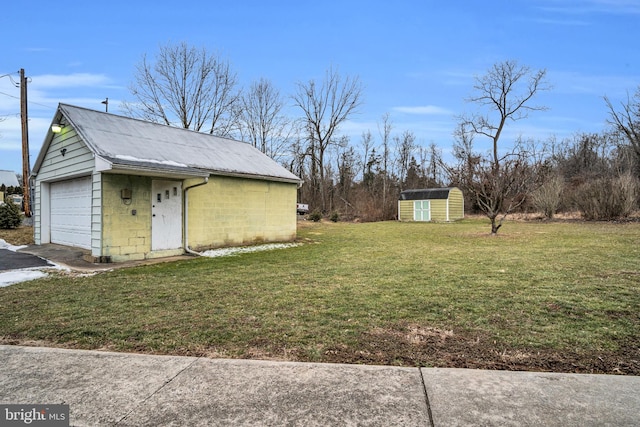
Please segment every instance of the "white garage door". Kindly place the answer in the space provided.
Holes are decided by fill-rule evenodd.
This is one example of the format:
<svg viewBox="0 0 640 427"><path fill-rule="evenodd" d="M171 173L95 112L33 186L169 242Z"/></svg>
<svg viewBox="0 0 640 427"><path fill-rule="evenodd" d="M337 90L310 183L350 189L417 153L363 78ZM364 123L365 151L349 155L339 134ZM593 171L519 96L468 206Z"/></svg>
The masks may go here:
<svg viewBox="0 0 640 427"><path fill-rule="evenodd" d="M76 179L52 183L50 189L51 211L51 242L63 245L79 247L87 249L91 249L91 204L92 192L91 177Z"/></svg>

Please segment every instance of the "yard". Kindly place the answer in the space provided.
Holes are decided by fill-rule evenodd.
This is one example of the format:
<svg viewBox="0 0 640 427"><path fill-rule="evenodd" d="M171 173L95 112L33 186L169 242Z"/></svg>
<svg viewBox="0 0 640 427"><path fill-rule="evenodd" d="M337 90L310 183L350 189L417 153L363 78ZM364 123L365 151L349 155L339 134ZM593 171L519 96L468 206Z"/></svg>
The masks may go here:
<svg viewBox="0 0 640 427"><path fill-rule="evenodd" d="M219 258L204 258L125 269L90 276L56 272L47 278L0 288L0 341L5 344L22 344L199 356L329 362L568 372L587 372L640 375L640 222L610 223L508 221L496 237L489 237L487 220L471 219L452 224L405 223L301 223L298 247Z"/></svg>

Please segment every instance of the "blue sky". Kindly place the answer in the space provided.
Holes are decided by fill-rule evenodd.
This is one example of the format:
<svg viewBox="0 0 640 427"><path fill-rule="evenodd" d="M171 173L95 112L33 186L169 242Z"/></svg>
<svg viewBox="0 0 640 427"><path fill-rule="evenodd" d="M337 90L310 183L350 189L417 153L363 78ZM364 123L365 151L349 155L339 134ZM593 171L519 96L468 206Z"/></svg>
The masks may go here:
<svg viewBox="0 0 640 427"><path fill-rule="evenodd" d="M379 141L378 125L383 114L389 113L395 134L413 130L421 146L434 142L446 153L450 148L457 115L478 110L464 100L471 95L475 77L483 74L495 63L511 59L535 69L546 68L553 90L540 94L535 104L547 105L548 111L534 113L526 120L510 124L502 138L507 145L518 136L538 140L561 139L579 132L599 132L606 128L607 110L602 97L607 94L614 103L623 100L640 85L640 0L580 0L394 1L235 1L145 2L113 0L107 2L77 1L47 2L36 0L6 8L0 19L1 41L0 76L0 95L0 131L0 169L22 171L19 90L11 83L18 80L17 70L24 68L30 80L28 87L31 164L35 161L58 102L103 110L102 100L109 97L109 112L120 113L121 100L134 101L128 89L143 53L151 59L162 45L182 42L214 52L229 60L243 87L262 77L271 80L284 96L294 93L295 83L321 79L329 66L346 75L359 76L364 88L364 106L341 129L356 146L363 131L370 130ZM292 106L290 115L299 114Z"/></svg>

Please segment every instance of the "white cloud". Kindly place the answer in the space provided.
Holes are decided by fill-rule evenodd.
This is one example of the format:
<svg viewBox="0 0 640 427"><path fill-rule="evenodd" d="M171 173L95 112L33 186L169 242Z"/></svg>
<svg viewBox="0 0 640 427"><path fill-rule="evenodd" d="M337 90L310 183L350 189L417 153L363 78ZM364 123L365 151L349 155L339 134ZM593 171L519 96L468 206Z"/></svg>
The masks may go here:
<svg viewBox="0 0 640 427"><path fill-rule="evenodd" d="M449 115L453 114L452 111L445 108L431 105L424 106L405 106L393 107L393 111L396 111L402 113L424 115Z"/></svg>
<svg viewBox="0 0 640 427"><path fill-rule="evenodd" d="M586 94L595 95L600 97L605 95L612 96L619 96L624 94L628 91L632 91L637 87L637 83L640 79L640 75L635 76L629 75L590 75L569 71L553 71L549 70L548 75L549 81L553 84L555 93Z"/></svg>
<svg viewBox="0 0 640 427"><path fill-rule="evenodd" d="M556 12L568 14L579 14L581 15L591 13L622 14L640 14L640 2L637 0L580 0L569 3L565 0L553 0L545 2L547 4L540 9L552 12Z"/></svg>
<svg viewBox="0 0 640 427"><path fill-rule="evenodd" d="M0 123L0 149L5 150L16 151L21 150L21 119L12 115Z"/></svg>
<svg viewBox="0 0 640 427"><path fill-rule="evenodd" d="M533 19L533 21L542 24L553 25L576 26L587 26L591 24L586 21L569 19L563 20L565 19L547 19L542 18L538 19Z"/></svg>
<svg viewBox="0 0 640 427"><path fill-rule="evenodd" d="M0 150L9 151L21 151L21 143L18 141L8 141L0 140Z"/></svg>
<svg viewBox="0 0 640 427"><path fill-rule="evenodd" d="M31 85L39 89L46 88L61 88L95 86L103 86L108 85L112 82L110 78L103 74L79 73L74 73L67 75L60 75L48 74L31 77Z"/></svg>

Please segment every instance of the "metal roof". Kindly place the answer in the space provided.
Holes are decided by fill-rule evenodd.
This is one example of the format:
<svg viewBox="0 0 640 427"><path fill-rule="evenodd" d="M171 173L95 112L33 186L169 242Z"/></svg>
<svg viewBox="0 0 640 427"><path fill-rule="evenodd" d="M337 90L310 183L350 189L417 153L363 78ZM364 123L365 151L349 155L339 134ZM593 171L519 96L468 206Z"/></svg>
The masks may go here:
<svg viewBox="0 0 640 427"><path fill-rule="evenodd" d="M300 179L275 161L247 143L181 128L174 127L64 104L59 104L59 111L91 150L115 169L134 171L137 168L162 172L172 171L192 176L214 174L229 175L300 183Z"/></svg>
<svg viewBox="0 0 640 427"><path fill-rule="evenodd" d="M0 170L0 185L4 184L7 187L13 187L20 186L19 182L18 181L17 176L14 171Z"/></svg>
<svg viewBox="0 0 640 427"><path fill-rule="evenodd" d="M450 187L448 188L437 188L423 189L405 190L400 193L400 200L424 200L443 199L447 199L451 190L456 187Z"/></svg>

